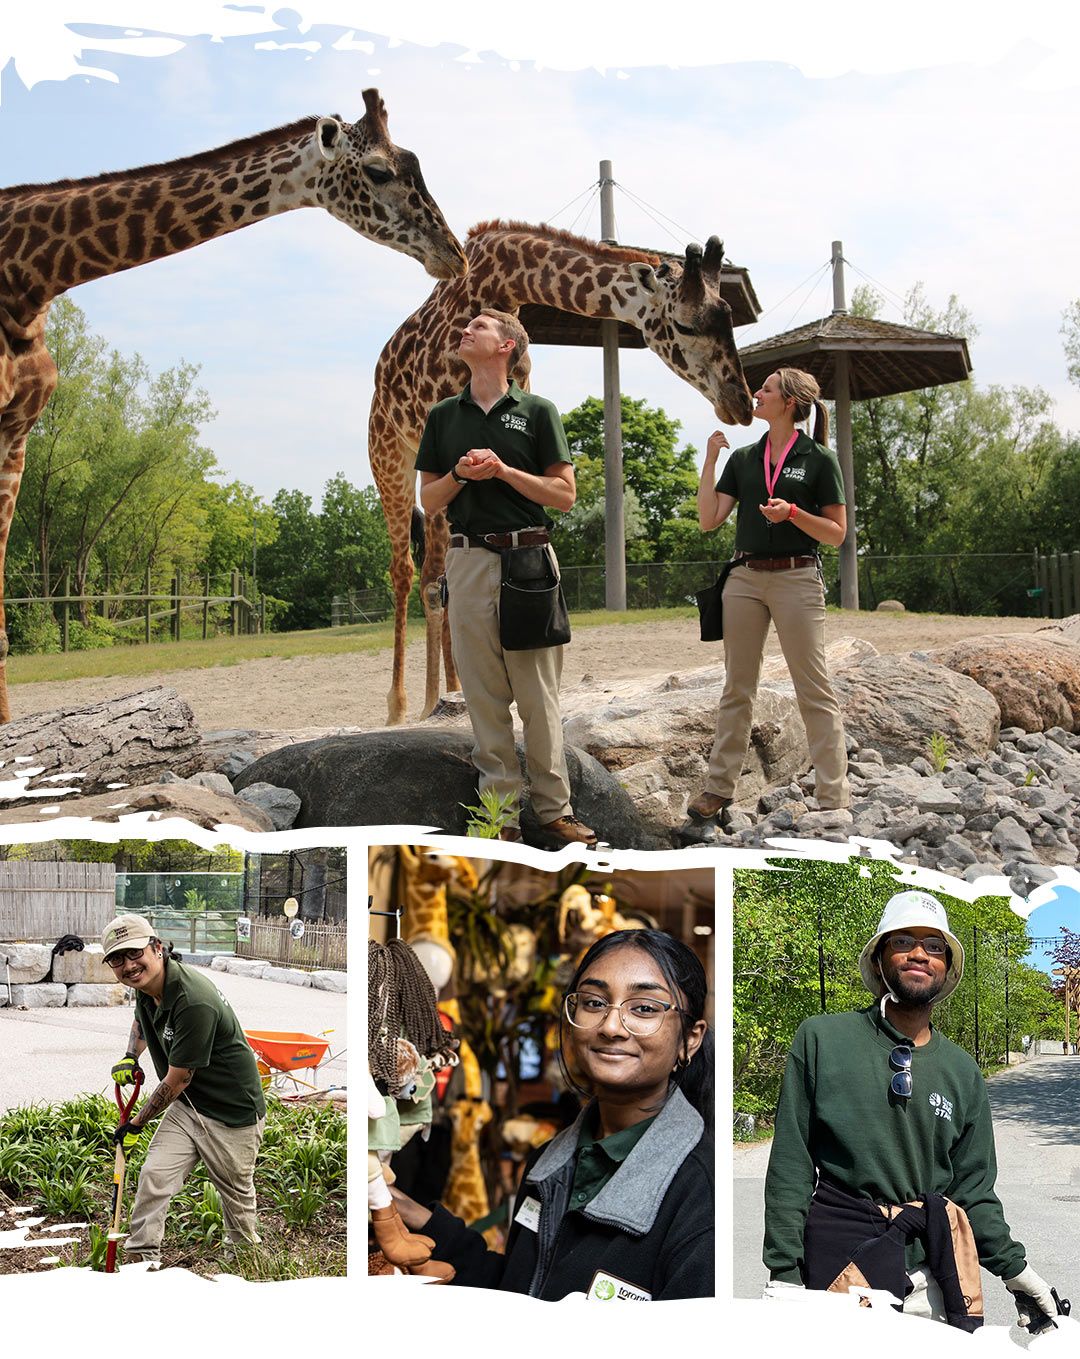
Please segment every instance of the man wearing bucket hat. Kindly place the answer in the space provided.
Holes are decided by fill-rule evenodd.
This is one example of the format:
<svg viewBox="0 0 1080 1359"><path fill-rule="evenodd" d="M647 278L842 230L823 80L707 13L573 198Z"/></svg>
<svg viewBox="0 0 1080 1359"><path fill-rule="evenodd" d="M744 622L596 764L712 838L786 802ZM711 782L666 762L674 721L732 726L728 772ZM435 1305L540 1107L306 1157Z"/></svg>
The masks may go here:
<svg viewBox="0 0 1080 1359"><path fill-rule="evenodd" d="M147 1048L160 1082L130 1120L117 1128L116 1139L129 1153L149 1125L160 1117L141 1167L125 1250L125 1259L157 1262L169 1204L199 1159L221 1195L227 1242L258 1242L253 1172L265 1122L265 1104L255 1057L229 1004L205 974L176 960L145 918L128 914L113 919L102 935L103 955L119 981L136 991L135 1015L125 1056L112 1068L112 1077L121 1086L133 1082L139 1055Z"/></svg>
<svg viewBox="0 0 1080 1359"><path fill-rule="evenodd" d="M903 1310L972 1330L983 1323L979 1265L1001 1278L1019 1302L1028 1296L1052 1318L1057 1310L1050 1288L1027 1264L1024 1248L1013 1239L994 1190L996 1164L990 1108L982 1073L971 1057L931 1025L932 1007L954 992L963 977L964 952L938 899L921 891L904 891L889 898L877 930L861 952L858 969L875 1002L862 1010L808 1018L796 1033L783 1080L765 1188L764 1262L770 1271L767 1298L794 1287L846 1292L851 1287L881 1288L904 1300Z"/></svg>

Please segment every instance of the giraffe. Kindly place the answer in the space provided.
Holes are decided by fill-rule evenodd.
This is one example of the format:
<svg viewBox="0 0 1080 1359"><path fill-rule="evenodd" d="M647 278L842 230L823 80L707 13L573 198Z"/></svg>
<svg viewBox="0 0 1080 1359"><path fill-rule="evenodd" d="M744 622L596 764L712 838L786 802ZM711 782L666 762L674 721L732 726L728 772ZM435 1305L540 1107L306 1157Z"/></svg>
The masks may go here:
<svg viewBox="0 0 1080 1359"><path fill-rule="evenodd" d="M479 1221L490 1212L490 1201L483 1173L479 1145L480 1134L494 1116L490 1105L482 1099L463 1099L456 1102L450 1110L452 1128L450 1172L441 1198L447 1209L468 1223ZM497 1236L497 1228L488 1228L493 1237Z"/></svg>
<svg viewBox="0 0 1080 1359"><path fill-rule="evenodd" d="M391 726L405 719L404 657L407 601L413 577L409 530L415 501L414 459L430 406L460 390L469 373L455 351L462 328L483 306L516 313L523 303L543 304L576 314L623 321L642 331L647 346L674 372L701 392L724 423L749 425L753 405L735 346L729 306L718 293L723 244L714 235L704 248L688 246L683 264L665 262L646 252L601 244L557 229L518 222L488 221L471 228L466 240L467 274L461 281L443 281L393 335L379 357L369 421L369 458L383 506L392 549L391 575L395 597L395 630L392 686L387 701ZM427 626L425 717L438 701L440 643L449 687L456 688L456 675L434 583L443 571L448 538L447 516L442 512L428 520L421 583ZM518 382L527 386L527 373L517 373Z"/></svg>
<svg viewBox="0 0 1080 1359"><path fill-rule="evenodd" d="M433 945L448 955L452 965L456 962L456 953L450 941L447 908L447 887L452 880L466 891L475 891L480 881L471 861L464 857L426 851L416 847L402 845L397 848L405 879L404 893L403 938L415 948L419 944ZM458 1000L454 999L439 1001L439 1008L450 1018L459 1037L458 1059L462 1074L465 1099L478 1100L482 1094L481 1069L475 1054L461 1032L461 1016Z"/></svg>
<svg viewBox="0 0 1080 1359"><path fill-rule="evenodd" d="M321 206L360 234L418 259L435 279L450 279L467 268L463 251L426 188L416 156L390 141L385 106L376 88L363 91L364 115L353 125L334 117L311 117L210 150L169 162L81 179L0 188L0 722L10 720L6 675L7 641L3 589L4 559L24 464L26 438L56 387L57 371L43 340L50 302L74 286L180 252L273 215L307 206Z"/></svg>

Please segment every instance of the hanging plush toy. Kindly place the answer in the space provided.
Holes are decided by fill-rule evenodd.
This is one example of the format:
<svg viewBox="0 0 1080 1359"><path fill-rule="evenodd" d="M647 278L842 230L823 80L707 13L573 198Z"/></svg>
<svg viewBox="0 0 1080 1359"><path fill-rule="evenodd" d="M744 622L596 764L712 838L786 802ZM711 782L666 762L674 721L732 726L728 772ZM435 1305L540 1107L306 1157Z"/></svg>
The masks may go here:
<svg viewBox="0 0 1080 1359"><path fill-rule="evenodd" d="M385 1260L411 1273L448 1283L455 1273L450 1266L430 1259L435 1242L425 1236L408 1232L388 1191L394 1177L389 1164L391 1155L431 1122L431 1094L439 1068L455 1062L454 1041L439 1020L434 988L414 952L403 940L394 939L384 945L369 939L368 1011L368 1114L369 1120L368 1199L372 1228Z"/></svg>

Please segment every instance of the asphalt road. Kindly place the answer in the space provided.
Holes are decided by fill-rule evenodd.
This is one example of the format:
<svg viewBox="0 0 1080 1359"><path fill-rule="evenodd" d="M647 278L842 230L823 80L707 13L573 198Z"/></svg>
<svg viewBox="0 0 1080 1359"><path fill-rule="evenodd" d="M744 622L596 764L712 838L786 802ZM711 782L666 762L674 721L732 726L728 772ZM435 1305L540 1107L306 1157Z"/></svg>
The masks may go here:
<svg viewBox="0 0 1080 1359"><path fill-rule="evenodd" d="M132 1006L63 1008L20 1011L0 1007L0 1110L37 1101L61 1101L86 1093L112 1094L111 1067L124 1053L133 1015ZM323 1087L346 1084L346 1029L347 995L210 971L206 973L229 1001L246 1029L303 1032L315 1035L332 1028L330 1055L340 1051L341 1055L320 1065L317 1082ZM156 1083L152 1066L146 1055L142 1062L147 1078L147 1093ZM308 1080L311 1074L304 1071L297 1074Z"/></svg>
<svg viewBox="0 0 1080 1359"><path fill-rule="evenodd" d="M989 1083L998 1162L997 1190L1014 1237L1025 1245L1030 1265L1080 1311L1080 1057L1042 1056L992 1078ZM734 1148L734 1292L737 1297L760 1297L767 1277L760 1260L763 1231L763 1189L771 1142ZM1015 1307L1001 1282L983 1272L987 1324L1008 1325L1015 1319Z"/></svg>

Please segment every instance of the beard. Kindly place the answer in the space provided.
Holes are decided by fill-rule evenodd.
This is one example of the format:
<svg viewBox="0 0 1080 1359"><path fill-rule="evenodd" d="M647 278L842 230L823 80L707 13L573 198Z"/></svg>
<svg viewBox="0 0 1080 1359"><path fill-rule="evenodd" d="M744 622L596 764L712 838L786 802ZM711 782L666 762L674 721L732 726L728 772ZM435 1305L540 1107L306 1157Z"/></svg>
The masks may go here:
<svg viewBox="0 0 1080 1359"><path fill-rule="evenodd" d="M902 1008L918 1009L928 1005L937 997L945 983L947 972L941 977L932 976L925 980L909 979L896 965L881 963L881 973L884 983Z"/></svg>

